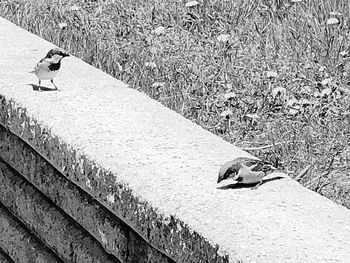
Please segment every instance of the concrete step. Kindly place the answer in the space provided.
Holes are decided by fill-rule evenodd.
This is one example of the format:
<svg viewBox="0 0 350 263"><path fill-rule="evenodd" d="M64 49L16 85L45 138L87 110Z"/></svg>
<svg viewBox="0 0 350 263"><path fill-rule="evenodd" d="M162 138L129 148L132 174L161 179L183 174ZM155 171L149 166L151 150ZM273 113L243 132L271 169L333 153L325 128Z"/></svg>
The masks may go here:
<svg viewBox="0 0 350 263"><path fill-rule="evenodd" d="M11 258L1 247L0 245L0 262L3 263L14 263L14 262Z"/></svg>
<svg viewBox="0 0 350 263"><path fill-rule="evenodd" d="M31 231L31 235L39 239L64 262L99 263L116 263L120 262L117 258L107 253L103 248L100 243L70 217L54 204L45 196L19 174L6 164L0 160L0 202L20 221ZM2 241L6 244L6 238ZM7 241L11 241L8 236Z"/></svg>
<svg viewBox="0 0 350 263"><path fill-rule="evenodd" d="M10 181L6 190L0 191L3 195L8 191L15 195L13 185L17 180L29 182L40 191L41 197L53 203L73 219L78 224L92 235L108 253L112 254L122 262L173 262L170 257L150 244L135 230L128 223L117 216L93 197L79 187L61 173L34 149L17 136L0 126L0 163L0 171L3 169L15 175L17 179L11 177L7 177ZM12 198L7 202L16 202L16 198ZM1 185L0 189L5 188L7 185ZM14 167L12 167L7 163L11 163ZM2 176L6 176L5 171Z"/></svg>
<svg viewBox="0 0 350 263"><path fill-rule="evenodd" d="M63 261L39 239L20 221L13 215L9 211L4 205L0 203L0 247L2 251L0 258L4 258L4 262L30 263L35 262L42 262L63 263Z"/></svg>

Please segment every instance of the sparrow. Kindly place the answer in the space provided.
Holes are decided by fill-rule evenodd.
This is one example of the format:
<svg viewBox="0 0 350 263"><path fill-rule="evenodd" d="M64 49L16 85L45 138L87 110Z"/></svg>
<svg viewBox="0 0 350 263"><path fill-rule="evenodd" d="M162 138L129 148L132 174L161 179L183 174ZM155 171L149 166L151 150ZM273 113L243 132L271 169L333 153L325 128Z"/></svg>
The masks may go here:
<svg viewBox="0 0 350 263"><path fill-rule="evenodd" d="M276 168L269 163L264 161L248 158L240 157L226 163L220 168L217 183L227 179L231 179L237 182L244 184L258 184L253 188L257 188L262 182L262 178L272 173Z"/></svg>
<svg viewBox="0 0 350 263"><path fill-rule="evenodd" d="M34 74L38 77L39 83L39 91L41 88L41 80L50 80L53 85L54 85L56 91L58 87L54 84L53 80L54 78L57 74L60 68L61 64L61 59L70 55L67 52L60 48L52 48L47 54L44 58L39 61L35 67L35 69L30 73L36 73Z"/></svg>

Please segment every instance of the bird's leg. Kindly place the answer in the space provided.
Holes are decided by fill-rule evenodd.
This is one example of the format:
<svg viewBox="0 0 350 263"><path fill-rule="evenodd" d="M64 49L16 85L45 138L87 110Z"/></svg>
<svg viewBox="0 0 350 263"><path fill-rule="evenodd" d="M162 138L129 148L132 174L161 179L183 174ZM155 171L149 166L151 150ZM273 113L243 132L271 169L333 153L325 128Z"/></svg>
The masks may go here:
<svg viewBox="0 0 350 263"><path fill-rule="evenodd" d="M41 91L41 80L39 78L39 82L38 91Z"/></svg>
<svg viewBox="0 0 350 263"><path fill-rule="evenodd" d="M260 181L260 182L256 185L251 188L251 190L255 190L258 189L258 188L262 183L263 182L261 178Z"/></svg>
<svg viewBox="0 0 350 263"><path fill-rule="evenodd" d="M56 91L58 89L56 85L54 84L53 79L51 79L51 82L54 86Z"/></svg>

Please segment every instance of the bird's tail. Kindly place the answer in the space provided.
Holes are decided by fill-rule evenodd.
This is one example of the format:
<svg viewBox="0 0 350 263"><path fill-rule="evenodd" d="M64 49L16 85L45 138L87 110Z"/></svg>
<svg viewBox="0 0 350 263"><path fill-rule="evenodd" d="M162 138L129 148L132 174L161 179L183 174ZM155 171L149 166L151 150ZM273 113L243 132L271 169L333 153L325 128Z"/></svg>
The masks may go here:
<svg viewBox="0 0 350 263"><path fill-rule="evenodd" d="M34 68L32 71L28 72L29 73L35 73L35 72Z"/></svg>

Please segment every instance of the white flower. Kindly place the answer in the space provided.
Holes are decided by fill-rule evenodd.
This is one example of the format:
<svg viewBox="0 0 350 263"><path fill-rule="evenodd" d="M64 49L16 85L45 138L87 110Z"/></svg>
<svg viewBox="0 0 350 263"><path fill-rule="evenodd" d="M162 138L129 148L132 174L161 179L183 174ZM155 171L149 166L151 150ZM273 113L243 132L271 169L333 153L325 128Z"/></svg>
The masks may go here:
<svg viewBox="0 0 350 263"><path fill-rule="evenodd" d="M157 67L156 63L152 62L147 62L146 61L145 66L151 68L156 68Z"/></svg>
<svg viewBox="0 0 350 263"><path fill-rule="evenodd" d="M81 8L77 5L74 5L70 7L70 11L77 11Z"/></svg>
<svg viewBox="0 0 350 263"><path fill-rule="evenodd" d="M276 98L278 94L279 95L282 97L285 96L286 92L286 89L282 87L277 87L272 90L272 94L273 98Z"/></svg>
<svg viewBox="0 0 350 263"><path fill-rule="evenodd" d="M266 73L267 77L271 78L275 78L279 76L278 75L277 72L271 71L267 71Z"/></svg>
<svg viewBox="0 0 350 263"><path fill-rule="evenodd" d="M219 42L227 42L229 40L230 36L229 34L222 34L218 36L217 39Z"/></svg>
<svg viewBox="0 0 350 263"><path fill-rule="evenodd" d="M67 23L63 22L59 23L58 25L60 29L64 29L67 28L68 24L67 26Z"/></svg>
<svg viewBox="0 0 350 263"><path fill-rule="evenodd" d="M234 92L230 92L225 94L224 95L224 96L226 100L236 97L236 94Z"/></svg>
<svg viewBox="0 0 350 263"><path fill-rule="evenodd" d="M151 32L155 34L157 35L160 35L164 33L166 29L164 28L166 27L160 26L158 27Z"/></svg>
<svg viewBox="0 0 350 263"><path fill-rule="evenodd" d="M330 17L327 21L327 25L334 25L339 23L339 20L337 18L333 17L331 19Z"/></svg>
<svg viewBox="0 0 350 263"><path fill-rule="evenodd" d="M199 4L197 1L190 1L186 3L185 6L187 7L191 7L195 6Z"/></svg>

